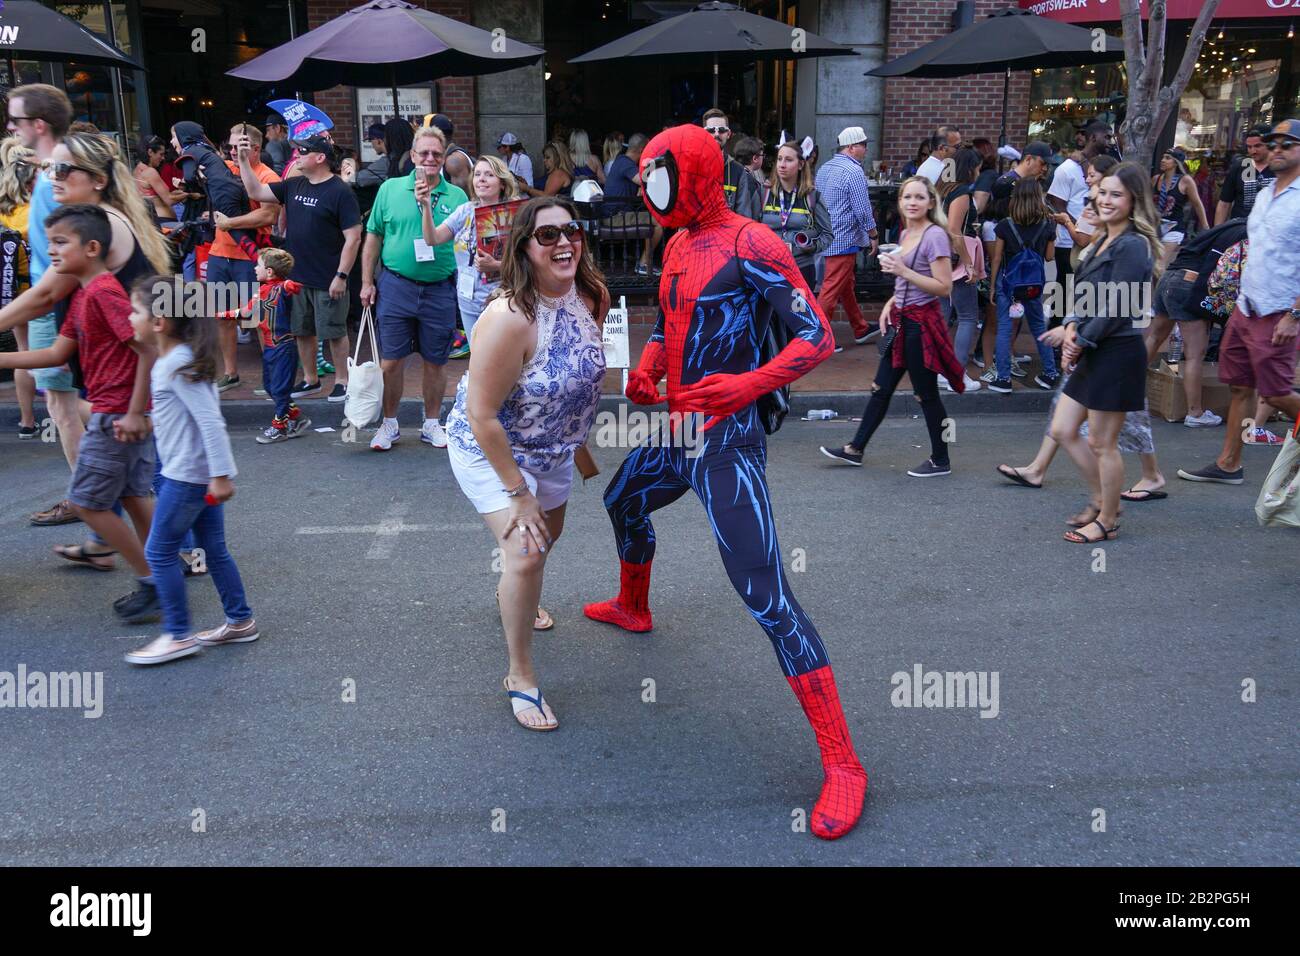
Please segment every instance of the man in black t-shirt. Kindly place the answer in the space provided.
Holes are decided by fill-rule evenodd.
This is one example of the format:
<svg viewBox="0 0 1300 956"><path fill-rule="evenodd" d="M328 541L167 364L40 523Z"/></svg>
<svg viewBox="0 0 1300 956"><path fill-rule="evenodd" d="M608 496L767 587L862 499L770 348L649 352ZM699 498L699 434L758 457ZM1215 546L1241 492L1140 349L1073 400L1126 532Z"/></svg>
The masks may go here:
<svg viewBox="0 0 1300 956"><path fill-rule="evenodd" d="M1053 156L1053 150L1048 144L1040 141L1035 141L1028 143L1019 162L995 181L992 188L986 219L995 223L1006 217L1011 194L1016 181L1023 177L1044 177L1049 167L1049 163Z"/></svg>
<svg viewBox="0 0 1300 956"><path fill-rule="evenodd" d="M1232 219L1248 217L1260 188L1276 177L1269 165L1270 151L1262 137L1269 130L1251 129L1246 138L1247 155L1235 158L1229 165L1219 197L1215 213L1215 226Z"/></svg>
<svg viewBox="0 0 1300 956"><path fill-rule="evenodd" d="M319 394L321 388L316 366L317 337L328 341L337 376L328 401L339 403L346 399L347 361L350 351L347 333L349 302L347 280L363 239L358 202L351 187L334 173L338 169L335 147L323 137L313 136L293 144L301 151L297 166L302 174L267 186L258 181L249 164L247 148L237 142L241 177L251 199L281 203L285 210L285 247L296 258L291 278L304 285L293 313L293 328L305 377L293 388L293 398Z"/></svg>

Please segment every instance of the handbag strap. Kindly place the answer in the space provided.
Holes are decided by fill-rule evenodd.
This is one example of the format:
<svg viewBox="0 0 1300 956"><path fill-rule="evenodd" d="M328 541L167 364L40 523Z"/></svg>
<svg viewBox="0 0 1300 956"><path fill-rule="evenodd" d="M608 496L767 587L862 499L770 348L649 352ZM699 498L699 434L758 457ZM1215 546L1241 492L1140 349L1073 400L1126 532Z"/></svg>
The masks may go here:
<svg viewBox="0 0 1300 956"><path fill-rule="evenodd" d="M914 248L912 258L908 268L915 271L916 264L921 244L923 243L930 229L936 226L932 223L926 227ZM897 306L897 308L900 318L902 312L906 307L907 298L911 283L905 280L904 285L904 294L903 303Z"/></svg>
<svg viewBox="0 0 1300 956"><path fill-rule="evenodd" d="M372 307L364 306L360 329L358 331L357 342L353 356L353 364L360 364L359 358L363 342L368 338L371 346L373 359L377 362L379 361L379 349L377 343Z"/></svg>

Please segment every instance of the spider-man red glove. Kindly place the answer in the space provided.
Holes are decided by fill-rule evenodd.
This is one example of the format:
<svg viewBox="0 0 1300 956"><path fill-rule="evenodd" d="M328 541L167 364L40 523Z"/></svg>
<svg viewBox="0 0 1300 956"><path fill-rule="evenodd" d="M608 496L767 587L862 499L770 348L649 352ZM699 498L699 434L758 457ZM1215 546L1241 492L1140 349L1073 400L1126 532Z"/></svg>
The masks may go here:
<svg viewBox="0 0 1300 956"><path fill-rule="evenodd" d="M675 395L675 410L686 412L700 412L718 419L724 418L754 402L761 396L782 387L800 377L817 365L829 350L823 341L815 344L801 338L794 338L771 361L752 371L737 374L715 373L692 385L683 386ZM703 427L711 427L712 420Z"/></svg>
<svg viewBox="0 0 1300 956"><path fill-rule="evenodd" d="M665 398L658 392L657 385L665 373L666 357L662 342L652 339L647 342L637 368L629 374L628 382L625 393L630 400L639 405L651 405L663 402Z"/></svg>

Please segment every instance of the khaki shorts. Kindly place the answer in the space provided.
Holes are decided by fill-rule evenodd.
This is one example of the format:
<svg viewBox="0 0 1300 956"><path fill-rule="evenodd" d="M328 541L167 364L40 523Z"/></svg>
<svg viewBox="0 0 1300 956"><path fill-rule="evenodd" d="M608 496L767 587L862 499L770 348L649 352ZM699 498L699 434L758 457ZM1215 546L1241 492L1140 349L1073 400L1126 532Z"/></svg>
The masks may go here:
<svg viewBox="0 0 1300 956"><path fill-rule="evenodd" d="M123 415L117 414L93 413L80 442L76 466L69 486L68 497L72 504L94 511L107 511L121 498L151 496L155 465L155 450L152 435L138 442L120 442L113 436L113 423Z"/></svg>
<svg viewBox="0 0 1300 956"><path fill-rule="evenodd" d="M346 337L350 300L346 293L336 300L331 299L328 290L303 286L301 291L294 299L291 328L292 334L297 337L316 336L324 341Z"/></svg>

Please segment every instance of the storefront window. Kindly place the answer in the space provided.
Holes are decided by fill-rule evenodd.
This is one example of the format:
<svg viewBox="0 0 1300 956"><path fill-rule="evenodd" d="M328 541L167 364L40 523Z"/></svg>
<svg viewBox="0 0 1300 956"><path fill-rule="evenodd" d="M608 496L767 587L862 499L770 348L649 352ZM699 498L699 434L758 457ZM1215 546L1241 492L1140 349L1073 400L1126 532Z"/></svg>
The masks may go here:
<svg viewBox="0 0 1300 956"><path fill-rule="evenodd" d="M1034 70L1031 80L1028 140L1039 140L1066 147L1073 145L1076 130L1098 117L1116 126L1122 116L1127 89L1126 72L1121 64L1107 64L1083 67Z"/></svg>
<svg viewBox="0 0 1300 956"><path fill-rule="evenodd" d="M1273 123L1293 114L1295 98L1294 42L1275 30L1228 29L1221 40L1216 36L1207 40L1192 78L1180 101L1179 118L1175 142L1195 155L1225 155L1241 144L1245 131L1256 125Z"/></svg>

